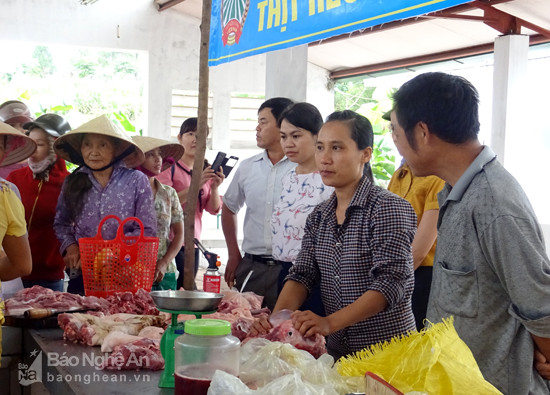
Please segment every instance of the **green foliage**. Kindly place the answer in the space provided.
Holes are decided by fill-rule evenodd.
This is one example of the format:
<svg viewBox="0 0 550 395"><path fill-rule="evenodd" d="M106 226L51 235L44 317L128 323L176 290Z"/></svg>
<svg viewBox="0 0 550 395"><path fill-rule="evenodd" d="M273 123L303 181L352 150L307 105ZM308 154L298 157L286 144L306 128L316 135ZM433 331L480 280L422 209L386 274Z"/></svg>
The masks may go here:
<svg viewBox="0 0 550 395"><path fill-rule="evenodd" d="M130 122L128 118L124 113L120 112L113 112L112 114L115 118L122 126L126 131L132 133L136 133L136 129L134 125ZM141 128L137 133L141 136L143 135L143 131Z"/></svg>
<svg viewBox="0 0 550 395"><path fill-rule="evenodd" d="M350 80L338 81L335 85L334 89L335 91L335 111L349 110L356 111L365 104L376 102L371 98L375 89L374 87L366 87L362 80L352 79Z"/></svg>
<svg viewBox="0 0 550 395"><path fill-rule="evenodd" d="M35 118L39 117L41 115L48 113L55 113L65 117L69 112L69 111L73 109L73 106L64 104L62 105L57 105L49 107L44 107L40 106L40 111L36 112L35 113Z"/></svg>
<svg viewBox="0 0 550 395"><path fill-rule="evenodd" d="M380 185L386 187L394 172L396 167L395 149L388 126L388 122L382 118L382 115L391 108L391 96L395 90L393 89L388 92L384 92L377 88L366 86L362 80L354 79L349 80L337 81L335 87L335 109L339 111L346 109L352 110L368 118L373 127L374 139L373 155L370 162L375 181Z"/></svg>
<svg viewBox="0 0 550 395"><path fill-rule="evenodd" d="M32 55L33 61L31 64L23 64L22 67L24 73L32 75L41 78L45 78L51 75L56 71L56 67L53 63L53 58L47 46L36 46L34 50Z"/></svg>

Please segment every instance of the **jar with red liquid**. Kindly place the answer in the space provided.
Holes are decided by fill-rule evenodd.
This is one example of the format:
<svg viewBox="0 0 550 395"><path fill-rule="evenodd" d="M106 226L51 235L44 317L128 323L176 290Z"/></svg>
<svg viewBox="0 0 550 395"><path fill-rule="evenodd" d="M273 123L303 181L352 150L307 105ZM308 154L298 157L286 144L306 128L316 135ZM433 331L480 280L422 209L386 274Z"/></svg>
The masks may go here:
<svg viewBox="0 0 550 395"><path fill-rule="evenodd" d="M215 371L222 370L235 376L239 376L240 354L240 340L231 335L231 326L228 321L215 319L197 319L185 321L184 334L176 339L174 345L174 353L175 367L174 371L176 395L206 395Z"/></svg>

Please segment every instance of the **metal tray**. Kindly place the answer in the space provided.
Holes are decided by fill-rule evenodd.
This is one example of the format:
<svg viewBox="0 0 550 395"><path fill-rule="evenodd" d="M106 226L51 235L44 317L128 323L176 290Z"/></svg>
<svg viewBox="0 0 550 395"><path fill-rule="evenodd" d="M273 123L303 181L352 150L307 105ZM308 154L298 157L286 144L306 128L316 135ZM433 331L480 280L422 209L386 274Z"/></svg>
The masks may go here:
<svg viewBox="0 0 550 395"><path fill-rule="evenodd" d="M162 291L151 291L150 294L155 303L158 308L167 310L180 311L200 312L205 311L215 311L223 298L223 294L197 291L177 290L164 290Z"/></svg>

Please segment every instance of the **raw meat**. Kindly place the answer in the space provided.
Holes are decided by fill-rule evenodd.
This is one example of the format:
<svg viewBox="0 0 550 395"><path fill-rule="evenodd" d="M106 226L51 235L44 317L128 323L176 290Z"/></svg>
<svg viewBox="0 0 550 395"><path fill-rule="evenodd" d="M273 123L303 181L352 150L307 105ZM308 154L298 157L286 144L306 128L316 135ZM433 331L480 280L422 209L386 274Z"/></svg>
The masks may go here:
<svg viewBox="0 0 550 395"><path fill-rule="evenodd" d="M144 337L152 339L156 339L160 340L161 339L163 334L164 334L164 329L156 326L148 326L144 328L138 333L138 336Z"/></svg>
<svg viewBox="0 0 550 395"><path fill-rule="evenodd" d="M317 358L326 353L325 337L319 334L306 338L301 335L299 331L294 328L290 319L287 319L280 322L270 330L270 332L264 335L248 337L243 341L245 342L252 338L264 338L267 340L274 342L280 342L292 345L298 349L304 350L308 352L313 356Z"/></svg>
<svg viewBox="0 0 550 395"><path fill-rule="evenodd" d="M137 335L144 327L151 326L155 326L164 327L164 322L162 316L126 314L122 313L110 315L105 315L102 313L89 314L75 313L69 314L65 313L58 316L58 321L59 325L64 332L64 338L71 341L85 344L90 346L101 345L110 331L117 331L131 335Z"/></svg>
<svg viewBox="0 0 550 395"><path fill-rule="evenodd" d="M241 293L235 290L224 291L224 296L220 304L216 313L204 316L205 318L222 319L231 323L232 334L241 340L245 338L251 326L256 318L269 315L270 311L268 308L261 308L263 297L251 292L247 292Z"/></svg>
<svg viewBox="0 0 550 395"><path fill-rule="evenodd" d="M150 315L158 315L159 311L156 307L152 298L148 292L140 288L135 294L128 292L121 292L113 294L106 298L109 303L109 307L105 309L100 310L107 314L124 313Z"/></svg>
<svg viewBox="0 0 550 395"><path fill-rule="evenodd" d="M11 298L5 300L6 314L11 315L19 315L31 308L49 308L65 310L74 309L83 309L82 301L83 297L79 295L56 291L36 285L30 288L26 288L19 291Z"/></svg>
<svg viewBox="0 0 550 395"><path fill-rule="evenodd" d="M160 350L159 341L145 338L120 346L116 346L110 356L106 358L102 368L110 370L138 370L143 369L156 370L160 370L164 368L164 360Z"/></svg>
<svg viewBox="0 0 550 395"><path fill-rule="evenodd" d="M158 315L159 313L149 293L140 288L134 295L130 292L124 292L116 293L106 298L100 298L93 296L82 296L65 292L53 291L50 289L39 286L34 286L19 291L11 298L5 300L6 312L7 315L22 315L24 311L33 308L51 308L63 310L78 310L83 309L96 310L108 314L122 313L150 315Z"/></svg>
<svg viewBox="0 0 550 395"><path fill-rule="evenodd" d="M246 338L247 334L255 320L261 316L267 316L269 313L263 312L257 315L253 315L249 309L243 308L236 308L230 313L225 313L219 312L204 316L204 318L220 319L225 320L231 323L231 327L232 335L236 337L241 341Z"/></svg>
<svg viewBox="0 0 550 395"><path fill-rule="evenodd" d="M119 331L110 331L105 337L101 345L101 352L112 352L115 347L118 346L130 343L143 338L142 336L129 335L129 334Z"/></svg>
<svg viewBox="0 0 550 395"><path fill-rule="evenodd" d="M224 296L218 307L218 312L225 313L231 313L234 309L239 308L245 308L249 310L261 310L261 305L263 300L263 296L260 296L252 292L247 292L241 293L236 290L231 290L227 291L224 291Z"/></svg>

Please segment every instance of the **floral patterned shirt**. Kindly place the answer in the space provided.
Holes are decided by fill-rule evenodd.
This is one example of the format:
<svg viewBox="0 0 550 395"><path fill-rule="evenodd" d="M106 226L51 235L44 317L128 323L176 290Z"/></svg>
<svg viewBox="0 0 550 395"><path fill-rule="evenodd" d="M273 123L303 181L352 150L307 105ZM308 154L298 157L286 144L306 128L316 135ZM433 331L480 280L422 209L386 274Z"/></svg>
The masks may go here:
<svg viewBox="0 0 550 395"><path fill-rule="evenodd" d="M81 237L92 237L97 234L100 221L106 216L112 214L117 216L122 220L129 217L137 217L142 221L144 228L144 236L155 237L157 232L156 216L153 201L153 196L150 184L146 175L139 171L126 168L120 161L113 165L114 169L106 186L102 187L93 175L90 169L83 167L76 171L88 174L93 186L85 195L81 213L77 214L74 224L70 219L68 211L65 209L64 198L66 183L66 179L57 203L56 214L54 222L54 228L56 235L60 242L60 252L63 253L69 245L77 243ZM104 224L102 234L104 239L113 239L116 235L119 225L115 220L109 220ZM140 229L136 223L130 222L125 228L125 235L139 235Z"/></svg>
<svg viewBox="0 0 550 395"><path fill-rule="evenodd" d="M183 213L177 193L174 188L163 184L156 179L154 181L157 188L154 203L157 216L157 237L159 238L158 259L162 258L165 255L170 244L170 228L172 224L183 222ZM166 272L176 272L176 266L174 258L169 264Z"/></svg>
<svg viewBox="0 0 550 395"><path fill-rule="evenodd" d="M318 204L328 199L335 188L324 185L319 172L304 174L296 174L295 169L291 169L283 178L282 183L283 187L281 193L279 201L275 205L271 221L272 239L273 247L272 254L275 259L287 262L293 262L296 258L300 250L305 224L307 217Z"/></svg>

